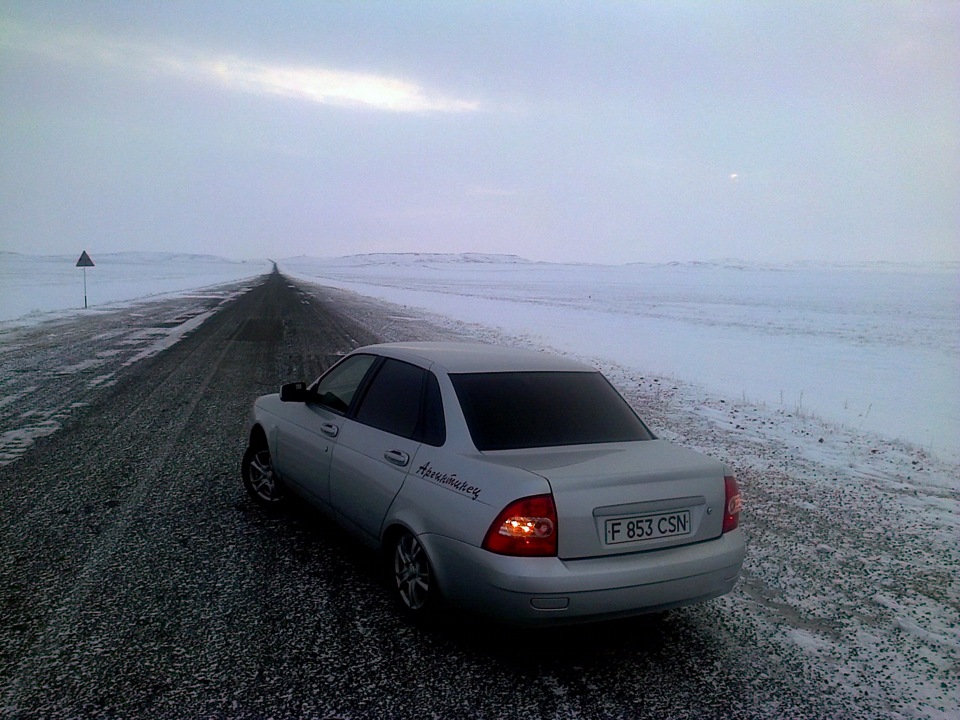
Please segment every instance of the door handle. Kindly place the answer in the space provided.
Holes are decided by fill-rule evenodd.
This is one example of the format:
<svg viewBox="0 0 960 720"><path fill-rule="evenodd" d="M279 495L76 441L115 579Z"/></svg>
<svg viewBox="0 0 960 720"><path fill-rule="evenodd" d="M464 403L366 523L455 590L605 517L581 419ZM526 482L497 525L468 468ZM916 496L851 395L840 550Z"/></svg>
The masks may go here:
<svg viewBox="0 0 960 720"><path fill-rule="evenodd" d="M338 426L331 423L326 423L321 425L320 429L323 434L329 437L333 438L337 437L339 430Z"/></svg>
<svg viewBox="0 0 960 720"><path fill-rule="evenodd" d="M409 455L407 453L397 450L387 450L384 454L385 459L389 462L400 467L404 467L409 463L410 459Z"/></svg>

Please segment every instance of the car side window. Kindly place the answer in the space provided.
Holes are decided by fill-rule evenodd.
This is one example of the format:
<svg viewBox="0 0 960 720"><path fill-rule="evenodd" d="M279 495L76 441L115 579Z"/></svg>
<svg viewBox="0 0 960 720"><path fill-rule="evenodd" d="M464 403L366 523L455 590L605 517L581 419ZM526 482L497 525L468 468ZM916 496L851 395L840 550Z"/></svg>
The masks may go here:
<svg viewBox="0 0 960 720"><path fill-rule="evenodd" d="M445 442L445 422L441 392L435 375L431 372L428 374L424 400L422 435L422 441L427 444L438 447L442 446Z"/></svg>
<svg viewBox="0 0 960 720"><path fill-rule="evenodd" d="M357 421L384 431L406 438L413 438L418 428L426 371L422 368L394 359L386 359L375 375L364 395L355 416Z"/></svg>
<svg viewBox="0 0 960 720"><path fill-rule="evenodd" d="M314 391L317 402L339 413L346 413L360 385L368 371L377 358L373 355L362 354L349 357L332 368L326 375L322 376Z"/></svg>

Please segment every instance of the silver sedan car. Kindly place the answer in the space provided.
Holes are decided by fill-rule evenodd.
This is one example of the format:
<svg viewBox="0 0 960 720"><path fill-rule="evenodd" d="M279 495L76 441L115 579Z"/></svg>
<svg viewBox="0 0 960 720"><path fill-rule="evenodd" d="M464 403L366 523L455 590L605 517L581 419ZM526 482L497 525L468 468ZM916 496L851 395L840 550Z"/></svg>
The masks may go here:
<svg viewBox="0 0 960 720"><path fill-rule="evenodd" d="M366 544L384 553L399 609L411 618L431 618L441 604L523 626L605 619L659 611L720 596L734 588L746 552L739 527L740 495L733 473L724 464L656 438L602 374L591 367L539 352L467 343L391 343L360 348L346 356L312 384L293 383L255 401L241 476L248 492L261 505L276 506L293 493L306 499Z"/></svg>

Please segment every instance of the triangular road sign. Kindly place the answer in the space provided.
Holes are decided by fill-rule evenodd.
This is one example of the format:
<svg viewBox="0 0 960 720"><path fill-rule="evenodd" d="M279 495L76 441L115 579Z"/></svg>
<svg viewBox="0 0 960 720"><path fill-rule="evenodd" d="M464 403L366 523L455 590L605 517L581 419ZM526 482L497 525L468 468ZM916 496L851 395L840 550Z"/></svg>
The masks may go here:
<svg viewBox="0 0 960 720"><path fill-rule="evenodd" d="M94 263L86 251L84 250L81 255L75 267L93 267Z"/></svg>

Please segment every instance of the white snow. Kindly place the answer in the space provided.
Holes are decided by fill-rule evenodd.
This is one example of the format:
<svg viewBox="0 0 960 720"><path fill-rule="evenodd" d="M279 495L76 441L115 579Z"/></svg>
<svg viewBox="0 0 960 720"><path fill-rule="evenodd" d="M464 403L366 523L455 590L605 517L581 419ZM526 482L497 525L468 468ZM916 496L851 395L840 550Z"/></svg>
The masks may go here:
<svg viewBox="0 0 960 720"><path fill-rule="evenodd" d="M166 253L128 252L93 255L94 267L86 269L87 304L92 311L114 308L119 303L182 292L250 278L269 271L273 265L265 260L242 262L212 256ZM37 256L0 251L0 324L9 326L13 320L18 325L31 324L84 309L84 269L76 267L78 256Z"/></svg>
<svg viewBox="0 0 960 720"><path fill-rule="evenodd" d="M292 258L278 263L285 274L442 314L463 322L482 324L568 352L651 373L697 383L709 390L794 414L817 417L912 442L950 458L960 459L960 270L957 264L904 266L885 264L850 266L755 266L731 263L609 266L533 263L509 256L357 255L338 259Z"/></svg>
<svg viewBox="0 0 960 720"><path fill-rule="evenodd" d="M28 425L0 433L0 465L4 465L14 460L22 454L36 439L50 435L60 429L61 425L58 420L63 418L59 415L54 415L52 420L50 416L42 417L39 421L35 421Z"/></svg>
<svg viewBox="0 0 960 720"><path fill-rule="evenodd" d="M124 368L148 357L155 355L173 345L180 340L188 333L196 329L207 319L215 313L215 311L207 311L185 318L178 318L179 322L172 327L160 329L152 334L156 336L150 344L142 349L123 363Z"/></svg>

